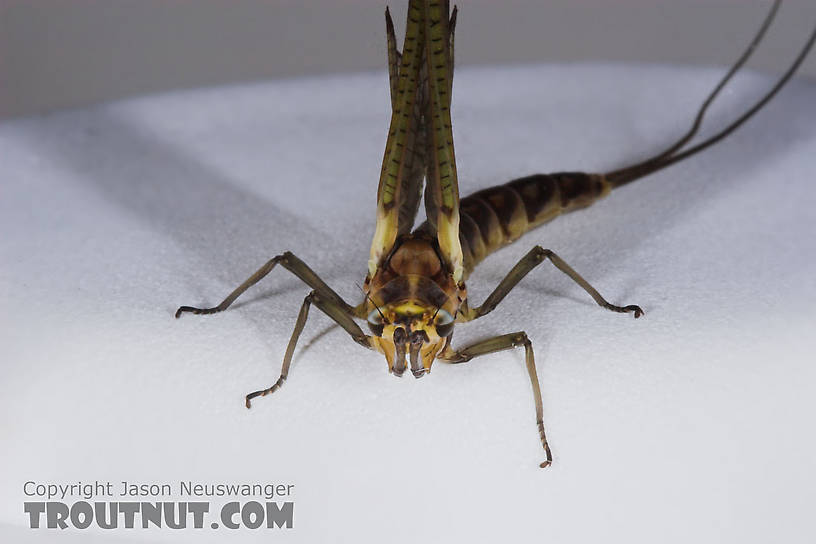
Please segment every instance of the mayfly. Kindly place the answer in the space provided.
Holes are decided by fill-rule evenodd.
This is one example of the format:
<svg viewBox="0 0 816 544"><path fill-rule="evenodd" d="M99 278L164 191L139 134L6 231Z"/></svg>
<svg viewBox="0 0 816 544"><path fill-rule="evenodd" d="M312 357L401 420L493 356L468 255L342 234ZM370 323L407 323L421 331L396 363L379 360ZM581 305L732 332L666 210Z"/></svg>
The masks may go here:
<svg viewBox="0 0 816 544"><path fill-rule="evenodd" d="M523 331L500 335L455 350L451 343L454 324L472 321L490 313L527 274L546 259L586 291L597 304L609 310L639 317L644 313L638 305L619 306L609 302L557 254L538 245L528 252L479 306L471 306L465 282L476 266L488 255L519 238L522 234L567 212L586 207L618 187L686 159L726 137L767 103L793 75L816 41L816 29L789 68L763 97L725 128L691 148L685 146L697 133L708 106L758 45L777 12L781 0L776 0L749 46L704 101L687 133L665 150L637 164L603 174L571 172L532 175L480 191L460 200L451 124L454 36L457 12L446 0L410 0L403 49L399 52L390 12L386 9L387 48L392 112L377 194L376 223L361 303L352 307L296 256L288 251L271 259L213 308L180 307L176 313L209 314L226 310L239 296L280 264L312 288L303 302L284 356L280 376L272 386L246 395L247 409L252 399L277 391L287 379L292 356L313 304L346 331L356 343L385 355L389 372L401 377L408 368L416 379L430 372L435 359L456 364L502 350L522 347L534 396L537 427L546 458L540 467L551 465L552 455L545 433L541 395L531 341ZM413 228L423 192L427 221ZM371 333L366 335L354 319L365 320Z"/></svg>

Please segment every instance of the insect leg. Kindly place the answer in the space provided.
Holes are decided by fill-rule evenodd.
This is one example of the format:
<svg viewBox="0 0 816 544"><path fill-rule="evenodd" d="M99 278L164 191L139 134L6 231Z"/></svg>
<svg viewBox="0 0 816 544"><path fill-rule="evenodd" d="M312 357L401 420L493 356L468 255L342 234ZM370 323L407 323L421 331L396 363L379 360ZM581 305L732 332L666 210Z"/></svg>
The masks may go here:
<svg viewBox="0 0 816 544"><path fill-rule="evenodd" d="M282 364L280 376L274 384L266 389L256 391L246 395L245 403L247 408L251 408L251 399L260 396L265 396L274 392L282 386L286 379L297 342L308 318L309 310L312 303L348 332L355 341L365 347L370 348L369 338L354 321L346 309L338 305L333 301L325 298L316 291L312 291L304 300L286 350Z"/></svg>
<svg viewBox="0 0 816 544"><path fill-rule="evenodd" d="M519 261L487 298L481 306L470 310L465 315L465 320L469 321L485 315L494 309L513 288L532 270L547 258L557 268L568 276L588 293L595 300L597 304L612 311L623 313L633 312L635 318L640 317L644 312L638 305L632 305L621 307L610 303L594 288L571 267L551 250L545 249L540 246L536 246Z"/></svg>
<svg viewBox="0 0 816 544"><path fill-rule="evenodd" d="M440 354L439 358L451 363L461 363L469 361L475 357L509 349L523 346L525 350L525 360L533 391L536 413L536 418L540 439L547 459L539 465L542 469L552 464L552 454L547 440L543 422L543 405L541 391L537 375L532 344L524 331L499 336L478 342L459 350Z"/></svg>
<svg viewBox="0 0 816 544"><path fill-rule="evenodd" d="M233 291L217 306L210 308L199 308L188 306L182 306L177 309L174 317L179 318L182 313L189 312L196 314L210 314L225 310L245 291L263 278L279 264L294 274L318 293L325 299L330 300L336 305L348 312L353 308L348 304L334 291L307 265L293 254L288 251L273 258L266 263L244 282Z"/></svg>

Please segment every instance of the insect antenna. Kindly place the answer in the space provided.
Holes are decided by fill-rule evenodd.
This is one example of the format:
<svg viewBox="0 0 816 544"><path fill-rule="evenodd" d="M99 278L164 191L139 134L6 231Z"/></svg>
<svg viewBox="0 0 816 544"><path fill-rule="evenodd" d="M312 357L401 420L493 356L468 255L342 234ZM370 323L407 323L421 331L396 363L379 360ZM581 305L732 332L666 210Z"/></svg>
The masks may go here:
<svg viewBox="0 0 816 544"><path fill-rule="evenodd" d="M614 187L618 187L676 163L705 149L726 137L750 118L775 96L794 74L809 52L816 40L816 28L812 33L805 45L788 69L771 89L747 111L724 129L700 143L682 152L677 153L697 132L709 106L726 84L748 59L764 36L765 32L770 25L782 0L776 0L757 33L747 48L702 104L691 128L686 134L664 151L642 162L606 174L606 178Z"/></svg>
<svg viewBox="0 0 816 544"><path fill-rule="evenodd" d="M384 323L390 325L391 323L385 316L380 308L373 300L370 296L359 284L355 284L361 291L364 295L365 298L373 304L381 317Z"/></svg>

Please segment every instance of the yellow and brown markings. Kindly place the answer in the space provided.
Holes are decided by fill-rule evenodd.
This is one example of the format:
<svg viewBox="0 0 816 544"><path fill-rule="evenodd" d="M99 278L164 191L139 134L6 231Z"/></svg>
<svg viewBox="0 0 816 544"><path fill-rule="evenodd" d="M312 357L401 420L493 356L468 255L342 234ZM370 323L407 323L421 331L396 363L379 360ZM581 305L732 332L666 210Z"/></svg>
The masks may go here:
<svg viewBox="0 0 816 544"><path fill-rule="evenodd" d="M553 460L544 430L542 401L532 344L523 330L487 338L454 350L450 342L454 324L472 321L490 313L528 273L546 260L569 277L602 308L639 317L644 313L638 305L619 306L611 303L554 251L537 245L521 258L479 306L470 306L464 280L483 258L532 229L561 214L590 205L613 189L687 158L725 138L764 106L791 78L816 41L816 28L790 67L767 93L729 125L694 146L685 146L696 134L709 104L755 49L782 1L776 0L758 33L738 61L704 101L689 131L664 151L638 163L602 175L573 172L534 175L482 190L459 201L450 109L453 72L453 48L456 8L448 19L448 0L410 0L403 53L398 52L391 15L386 9L389 70L392 112L377 196L377 220L364 289L365 300L355 307L349 304L292 252L284 252L268 261L215 307L180 306L176 313L212 314L226 310L239 296L280 265L298 277L312 289L303 302L283 358L279 378L271 386L245 395L247 408L253 398L273 393L286 381L296 345L313 306L328 316L358 344L384 353L389 370L400 377L408 368L417 379L429 371L435 358L456 364L505 349L524 348L526 366L533 390L539 436L547 459L539 465L546 468ZM423 175L427 180L425 202L428 220L411 232L420 200ZM366 334L353 318L366 319L371 335Z"/></svg>
<svg viewBox="0 0 816 544"><path fill-rule="evenodd" d="M377 194L377 219L369 263L369 275L374 276L382 260L392 248L400 231L400 202L402 185L411 172L414 159L414 138L419 120L414 111L417 100L424 46L424 6L420 0L412 0L409 4L405 39L401 57L396 53L395 46L389 46L389 59L394 61L390 69L393 74L397 58L400 58L396 85L392 82L392 92L395 86L397 91L392 94L392 113ZM393 33L393 25L389 23L389 33Z"/></svg>
<svg viewBox="0 0 816 544"><path fill-rule="evenodd" d="M393 108L388 139L386 144L378 193L378 201L384 206L393 205L400 189L400 180L405 171L406 161L411 155L411 149L405 145L417 122L413 112L417 96L418 83L423 53L422 47L424 34L422 5L416 1L411 1L409 7L409 13L406 28L406 34L398 74L396 97L393 101Z"/></svg>
<svg viewBox="0 0 816 544"><path fill-rule="evenodd" d="M576 172L539 174L517 179L504 184L484 189L462 199L460 203L460 239L464 255L465 270L464 279L468 276L475 266L491 253L514 241L526 232L551 220L564 213L585 207L608 194L612 188L603 176ZM419 226L417 232L430 230L429 224Z"/></svg>
<svg viewBox="0 0 816 544"><path fill-rule="evenodd" d="M449 1L425 0L425 43L428 78L428 106L426 114L427 138L426 208L431 225L435 228L440 251L456 281L461 280L463 275L463 258L459 234L459 201L458 182L450 112L453 71L451 20L455 25L455 15L449 20Z"/></svg>
<svg viewBox="0 0 816 544"><path fill-rule="evenodd" d="M439 308L449 309L452 314L458 310L458 298L463 298L463 289L453 279L434 246L433 240L426 235L411 235L406 239L399 242L397 247L386 259L376 275L366 283L366 291L370 296L371 310L375 306L381 308L387 307L399 314L404 313L416 315L426 312L432 313Z"/></svg>
<svg viewBox="0 0 816 544"><path fill-rule="evenodd" d="M428 163L434 167L432 179L427 180L434 190L439 192L440 205L449 213L458 206L458 184L450 114L452 82L452 66L450 54L450 41L448 11L448 3L443 1L426 1L425 42L429 82L429 96L428 113L431 137L429 142L433 160Z"/></svg>
<svg viewBox="0 0 816 544"><path fill-rule="evenodd" d="M456 8L449 18L449 2L433 0L412 0L409 5L405 42L402 53L398 52L390 12L386 9L390 85L391 89L392 115L379 184L377 221L369 263L369 276L373 277L399 237L410 232L417 212L423 175L427 180L426 209L446 265L458 281L462 275L462 252L459 240L459 196L451 125L450 110L453 70L453 30L456 20Z"/></svg>
<svg viewBox="0 0 816 544"><path fill-rule="evenodd" d="M399 75L399 69L401 61L401 54L398 50L394 26L390 13L390 9L386 6L385 18L386 16L386 34L387 44L388 66L392 112L397 107Z"/></svg>

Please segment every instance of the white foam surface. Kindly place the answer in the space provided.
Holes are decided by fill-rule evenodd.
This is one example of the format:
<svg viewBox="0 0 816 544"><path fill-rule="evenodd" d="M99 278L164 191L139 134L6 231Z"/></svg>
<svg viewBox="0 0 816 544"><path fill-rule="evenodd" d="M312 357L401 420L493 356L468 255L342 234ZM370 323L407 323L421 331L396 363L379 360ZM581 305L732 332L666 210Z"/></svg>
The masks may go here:
<svg viewBox="0 0 816 544"><path fill-rule="evenodd" d="M18 541L149 542L204 541L360 542L522 541L529 542L812 542L816 476L813 430L816 337L816 107L816 84L794 80L768 107L730 138L696 158L616 191L604 201L542 227L486 260L469 279L470 297L478 305L519 258L537 243L554 250L615 303L641 305L647 313L641 320L604 311L554 268L545 264L528 276L489 317L457 328L456 344L523 328L534 342L555 464L544 471L522 352L505 352L456 366L439 364L422 380L391 377L381 356L361 348L313 309L285 388L245 410L243 395L273 382L307 287L285 270L276 270L222 315L172 317L180 304L214 305L270 257L291 249L349 301L358 302L375 218L375 192L390 111L386 77L381 73L288 81L166 94L0 125L0 340L3 461L0 465L0 532ZM456 73L453 115L461 194L536 172L613 170L659 150L688 127L697 106L722 73L722 69L611 65L464 69ZM31 531L23 511L23 482L94 481L282 482L295 484L294 531ZM738 77L716 104L703 132L722 127L768 87L773 79L751 72Z"/></svg>

